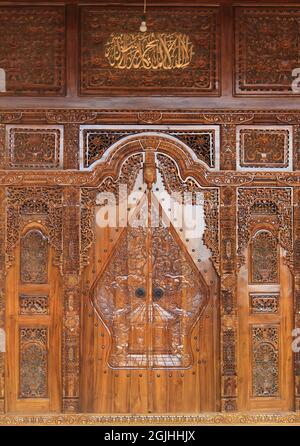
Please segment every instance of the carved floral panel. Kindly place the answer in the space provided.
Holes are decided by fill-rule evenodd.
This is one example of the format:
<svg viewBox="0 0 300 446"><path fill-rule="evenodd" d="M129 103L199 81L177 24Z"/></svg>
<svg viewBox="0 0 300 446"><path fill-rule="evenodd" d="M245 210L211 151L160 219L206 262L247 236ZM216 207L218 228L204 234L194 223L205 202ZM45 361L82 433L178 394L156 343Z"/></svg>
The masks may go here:
<svg viewBox="0 0 300 446"><path fill-rule="evenodd" d="M276 237L268 231L259 231L252 237L250 253L251 251L251 283L279 283L278 252L278 242Z"/></svg>
<svg viewBox="0 0 300 446"><path fill-rule="evenodd" d="M263 326L255 325L251 327L252 353L252 395L256 397L274 397L279 396L279 326L275 325L269 326Z"/></svg>
<svg viewBox="0 0 300 446"><path fill-rule="evenodd" d="M27 6L0 6L0 32L1 36L0 57L0 67L5 70L6 78L6 95L28 95L41 96L64 95L65 89L65 8L61 6Z"/></svg>
<svg viewBox="0 0 300 446"><path fill-rule="evenodd" d="M20 351L19 360L19 398L48 398L48 360L47 356L48 342L48 327L20 327L19 332Z"/></svg>
<svg viewBox="0 0 300 446"><path fill-rule="evenodd" d="M292 127L274 126L265 127L259 126L245 126L237 128L237 164L240 169L249 169L253 168L258 169L287 169L292 167Z"/></svg>
<svg viewBox="0 0 300 446"><path fill-rule="evenodd" d="M9 167L21 169L27 169L25 168L35 169L44 168L51 169L60 167L62 163L63 147L63 138L62 127L54 127L49 126L37 128L36 127L8 126L7 131L7 139L9 162Z"/></svg>
<svg viewBox="0 0 300 446"><path fill-rule="evenodd" d="M21 238L20 265L21 282L31 284L43 284L48 282L48 241L41 231L37 230L30 230Z"/></svg>
<svg viewBox="0 0 300 446"><path fill-rule="evenodd" d="M219 36L219 26L218 9L214 7L180 8L151 8L147 14L147 23L148 31L144 33L139 32L141 20L141 8L133 7L120 8L95 6L82 6L81 11L80 86L80 91L83 95L140 93L149 94L156 92L201 95L216 95L219 91L218 78Z"/></svg>
<svg viewBox="0 0 300 446"><path fill-rule="evenodd" d="M250 296L250 309L251 313L256 314L265 314L278 313L279 307L279 293L250 293L249 298Z"/></svg>
<svg viewBox="0 0 300 446"><path fill-rule="evenodd" d="M252 7L237 7L235 20L236 28L236 42L235 91L239 94L253 94L257 95L276 94L294 94L292 90L292 69L300 67L300 43L299 39L300 27L300 9L289 7L256 8Z"/></svg>
<svg viewBox="0 0 300 446"><path fill-rule="evenodd" d="M19 313L22 315L38 315L49 314L49 308L48 295L36 295L20 294L19 299Z"/></svg>

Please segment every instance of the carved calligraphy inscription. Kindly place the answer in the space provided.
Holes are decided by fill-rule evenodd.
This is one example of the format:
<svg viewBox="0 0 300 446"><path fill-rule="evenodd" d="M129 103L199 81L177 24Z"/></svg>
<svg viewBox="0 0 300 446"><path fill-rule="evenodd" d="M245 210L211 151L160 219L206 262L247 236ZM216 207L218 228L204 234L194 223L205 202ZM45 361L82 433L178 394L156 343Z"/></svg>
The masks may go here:
<svg viewBox="0 0 300 446"><path fill-rule="evenodd" d="M108 59L110 66L120 69L151 69L155 70L162 69L186 68L190 63L194 53L193 45L188 35L180 33L153 33L139 33L117 34L113 33L106 44L105 57Z"/></svg>

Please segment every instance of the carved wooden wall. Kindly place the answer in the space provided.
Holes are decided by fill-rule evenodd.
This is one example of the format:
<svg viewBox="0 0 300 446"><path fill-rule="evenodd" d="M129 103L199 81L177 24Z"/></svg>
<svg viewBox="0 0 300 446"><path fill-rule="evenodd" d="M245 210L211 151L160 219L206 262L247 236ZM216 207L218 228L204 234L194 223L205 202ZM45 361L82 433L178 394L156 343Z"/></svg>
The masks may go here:
<svg viewBox="0 0 300 446"><path fill-rule="evenodd" d="M140 42L141 48L159 35L167 49L161 65L154 59L112 58L123 33L131 45L138 39L142 8L121 3L119 7L70 0L53 5L0 3L0 28L4 39L0 46L0 68L6 69L6 92L0 92L0 409L2 413L94 412L103 413L179 413L263 411L300 411L300 355L292 352L292 329L300 327L299 212L299 154L300 114L297 103L298 93L292 90L292 71L298 63L299 6L295 0L278 6L267 0L262 7L222 0L214 7L200 0L174 6L167 0L164 7L155 2L149 7L148 34ZM117 263L121 257L138 259L130 231L99 230L95 222L98 191L118 193L118 184L124 181L131 190L151 165L167 192L202 192L205 230L199 239L193 241L173 231L160 236L167 242L166 252L178 257L196 277L194 287L203 291L205 304L189 308L177 295L178 312L192 314L190 324L176 326L186 342L175 365L169 331L161 321L149 329L141 318L129 327L108 298L113 291L102 291L106 281L112 281L116 270L138 269L138 265L130 262ZM142 301L150 279L142 276L128 302L126 292L118 296L125 310ZM171 63L166 56L180 26L185 47L184 60L173 53ZM144 341L140 332L160 330L163 341L150 350L148 337ZM146 242L149 233L134 235L149 256L149 246L162 258L161 246ZM166 305L160 295L154 305L162 312L173 312L172 297ZM138 354L145 348L148 353L133 365L127 344ZM122 335L135 328L135 344L123 340ZM166 294L162 271L156 286ZM155 151L155 169L145 157ZM121 24L126 11L127 22Z"/></svg>

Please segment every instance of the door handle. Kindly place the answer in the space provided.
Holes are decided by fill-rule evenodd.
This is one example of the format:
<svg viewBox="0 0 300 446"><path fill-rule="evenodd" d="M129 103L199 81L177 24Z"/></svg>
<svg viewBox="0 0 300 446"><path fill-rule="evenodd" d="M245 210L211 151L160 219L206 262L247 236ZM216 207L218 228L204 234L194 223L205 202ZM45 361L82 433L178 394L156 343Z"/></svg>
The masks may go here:
<svg viewBox="0 0 300 446"><path fill-rule="evenodd" d="M155 287L153 290L153 300L159 300L163 297L164 293L164 290L163 289L159 287Z"/></svg>

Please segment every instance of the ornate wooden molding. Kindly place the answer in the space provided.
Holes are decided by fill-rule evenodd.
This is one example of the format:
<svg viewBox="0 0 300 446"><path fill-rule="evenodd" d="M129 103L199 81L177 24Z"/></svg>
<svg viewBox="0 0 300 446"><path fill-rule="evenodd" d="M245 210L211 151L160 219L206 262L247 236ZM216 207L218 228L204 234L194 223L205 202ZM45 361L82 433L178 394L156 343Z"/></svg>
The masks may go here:
<svg viewBox="0 0 300 446"><path fill-rule="evenodd" d="M69 426L84 425L89 425L93 426L100 425L104 425L117 426L130 424L131 426L146 425L171 425L169 426L184 425L248 425L300 425L300 414L291 412L283 413L269 413L265 414L252 412L254 413L214 413L198 415L193 414L181 415L132 415L128 414L124 415L81 414L39 415L0 415L0 425L5 426L9 425L13 426L34 425L40 425L44 426L51 425Z"/></svg>
<svg viewBox="0 0 300 446"><path fill-rule="evenodd" d="M222 223L220 226L220 233L221 243L220 254L221 300L221 371L222 375L221 388L221 402L222 410L226 412L237 411L237 309L236 288L237 284L236 271L236 210L237 206L236 201L236 188L229 186L225 188L221 188L220 219Z"/></svg>
<svg viewBox="0 0 300 446"><path fill-rule="evenodd" d="M63 382L63 412L72 413L79 411L79 368L80 346L80 286L79 278L80 254L80 189L71 187L64 189L63 196L63 263L64 285L63 324Z"/></svg>
<svg viewBox="0 0 300 446"><path fill-rule="evenodd" d="M4 413L5 407L5 352L3 351L5 346L5 228L5 189L1 187L0 192L0 413Z"/></svg>
<svg viewBox="0 0 300 446"><path fill-rule="evenodd" d="M21 187L17 188L7 188L7 220L6 243L6 269L14 262L14 256L13 251L19 240L20 232L25 224L37 218L44 224L47 229L49 240L55 251L55 265L62 267L62 206L61 189L58 187L54 188L32 187Z"/></svg>

